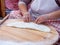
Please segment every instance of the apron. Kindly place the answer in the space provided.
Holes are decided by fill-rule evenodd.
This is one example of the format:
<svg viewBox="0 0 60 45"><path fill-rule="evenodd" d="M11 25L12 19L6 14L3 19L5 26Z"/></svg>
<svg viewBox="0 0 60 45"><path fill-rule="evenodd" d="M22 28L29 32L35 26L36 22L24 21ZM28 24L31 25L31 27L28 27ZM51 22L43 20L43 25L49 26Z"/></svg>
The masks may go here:
<svg viewBox="0 0 60 45"><path fill-rule="evenodd" d="M31 8L29 10L30 14L34 17L39 17L37 16L41 15L45 14L50 13L59 9L59 7L55 1L56 0L33 0L32 5L31 3Z"/></svg>

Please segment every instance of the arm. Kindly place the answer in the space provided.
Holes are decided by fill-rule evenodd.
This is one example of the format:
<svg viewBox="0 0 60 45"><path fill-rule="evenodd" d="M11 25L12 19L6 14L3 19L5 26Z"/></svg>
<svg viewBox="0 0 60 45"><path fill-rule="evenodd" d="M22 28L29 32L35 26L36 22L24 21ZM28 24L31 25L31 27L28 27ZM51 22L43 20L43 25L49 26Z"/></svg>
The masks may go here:
<svg viewBox="0 0 60 45"><path fill-rule="evenodd" d="M57 10L57 11L47 14L46 18L47 17L49 19L55 19L60 18L60 10ZM57 5L60 7L60 0L55 0Z"/></svg>
<svg viewBox="0 0 60 45"><path fill-rule="evenodd" d="M60 18L60 10L47 14L39 16L35 21L35 23L39 23L37 24L41 23L45 22L45 21L53 19L51 20L54 20Z"/></svg>
<svg viewBox="0 0 60 45"><path fill-rule="evenodd" d="M50 15L48 17L51 19L55 19L60 18L60 10L50 13ZM60 7L60 0L55 0L58 6Z"/></svg>
<svg viewBox="0 0 60 45"><path fill-rule="evenodd" d="M60 10L47 14L40 16L35 20L35 23L41 23L47 20L51 20L50 19L54 20L60 18ZM58 6L60 7L60 0L55 0Z"/></svg>
<svg viewBox="0 0 60 45"><path fill-rule="evenodd" d="M60 18L60 10L47 14L48 19L56 19Z"/></svg>
<svg viewBox="0 0 60 45"><path fill-rule="evenodd" d="M20 0L18 4L19 8L19 9L21 12L23 16L22 20L23 18L23 21L28 22L32 19L29 17L31 17L28 11L27 6L30 2L32 0Z"/></svg>

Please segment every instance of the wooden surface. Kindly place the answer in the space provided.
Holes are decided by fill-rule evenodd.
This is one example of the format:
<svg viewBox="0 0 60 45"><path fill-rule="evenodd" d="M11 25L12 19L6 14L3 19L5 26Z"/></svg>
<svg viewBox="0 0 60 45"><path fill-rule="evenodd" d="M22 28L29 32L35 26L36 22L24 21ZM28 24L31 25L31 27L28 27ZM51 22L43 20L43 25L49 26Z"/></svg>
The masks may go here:
<svg viewBox="0 0 60 45"><path fill-rule="evenodd" d="M4 40L13 41L20 41L18 42L31 41L37 42L40 41L38 42L43 41L43 43L47 42L52 44L56 42L57 41L59 36L56 30L51 26L48 27L51 29L51 32L47 33L47 32L36 31L31 29L23 29L11 27L7 27L6 24L9 22L20 21L22 20L16 20L10 19L6 21L0 28L0 40Z"/></svg>
<svg viewBox="0 0 60 45"><path fill-rule="evenodd" d="M5 11L5 0L0 0L0 6L1 10L0 8L1 13L0 11L2 17L3 17L7 16L5 14L6 9Z"/></svg>

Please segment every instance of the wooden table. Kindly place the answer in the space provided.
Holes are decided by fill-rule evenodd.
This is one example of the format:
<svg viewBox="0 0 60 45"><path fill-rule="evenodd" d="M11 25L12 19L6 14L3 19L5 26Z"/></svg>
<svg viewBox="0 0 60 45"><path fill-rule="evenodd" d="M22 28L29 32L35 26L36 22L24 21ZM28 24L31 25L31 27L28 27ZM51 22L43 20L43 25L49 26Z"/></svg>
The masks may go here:
<svg viewBox="0 0 60 45"><path fill-rule="evenodd" d="M58 38L59 36L56 30L51 26L48 27L51 29L51 32L48 33L48 32L34 31L36 30L28 29L23 29L11 27L7 27L6 24L6 23L10 22L21 21L21 20L14 19L16 20L12 19L8 19L10 20L5 21L4 25L3 23L2 26L0 28L0 40L4 40L13 41L24 42L28 41L35 42L39 42L43 41L43 43L48 42L50 44L48 45L53 44L58 40Z"/></svg>
<svg viewBox="0 0 60 45"><path fill-rule="evenodd" d="M7 16L6 15L5 10L6 12L5 4L5 0L0 0L0 12L1 14L0 15L3 17Z"/></svg>

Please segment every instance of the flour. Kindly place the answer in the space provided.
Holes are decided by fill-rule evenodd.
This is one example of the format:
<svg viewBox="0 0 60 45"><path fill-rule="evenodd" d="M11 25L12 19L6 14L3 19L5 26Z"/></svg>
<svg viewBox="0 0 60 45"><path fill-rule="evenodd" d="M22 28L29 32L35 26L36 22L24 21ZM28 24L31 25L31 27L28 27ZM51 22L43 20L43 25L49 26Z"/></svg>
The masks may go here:
<svg viewBox="0 0 60 45"><path fill-rule="evenodd" d="M51 31L49 27L45 25L41 24L36 24L32 22L26 23L28 22L10 22L12 23L7 23L6 26L9 26L19 28L27 28L36 30L46 32L50 32Z"/></svg>

